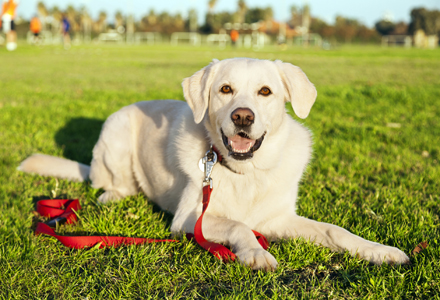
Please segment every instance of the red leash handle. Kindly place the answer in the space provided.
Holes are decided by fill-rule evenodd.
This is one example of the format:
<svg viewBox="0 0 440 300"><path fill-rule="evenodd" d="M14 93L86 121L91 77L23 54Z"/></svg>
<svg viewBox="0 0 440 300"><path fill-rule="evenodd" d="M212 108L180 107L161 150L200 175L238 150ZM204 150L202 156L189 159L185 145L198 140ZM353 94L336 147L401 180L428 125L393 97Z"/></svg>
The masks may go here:
<svg viewBox="0 0 440 300"><path fill-rule="evenodd" d="M177 242L176 240L166 239L132 238L134 237L104 236L65 236L57 235L51 227L55 227L57 222L61 223L65 222L69 224L73 223L78 220L75 211L81 209L78 199L65 199L61 200L42 200L37 203L37 212L41 215L52 219L46 223L38 223L35 232L37 234L46 234L54 237L67 247L71 248L80 249L87 247L92 247L98 244L100 244L99 248L110 247L117 247L123 245L128 245L158 242Z"/></svg>
<svg viewBox="0 0 440 300"><path fill-rule="evenodd" d="M77 221L77 215L73 212L81 209L78 199L56 199L54 200L41 200L37 202L37 211L40 215L53 219L47 223L55 225L56 222L72 224Z"/></svg>

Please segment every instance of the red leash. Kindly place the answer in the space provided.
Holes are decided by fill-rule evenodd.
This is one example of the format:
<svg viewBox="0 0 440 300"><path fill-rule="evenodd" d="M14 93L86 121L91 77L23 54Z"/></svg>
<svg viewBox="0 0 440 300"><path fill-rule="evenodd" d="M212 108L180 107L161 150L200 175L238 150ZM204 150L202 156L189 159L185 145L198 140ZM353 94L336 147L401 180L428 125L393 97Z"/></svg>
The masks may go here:
<svg viewBox="0 0 440 300"><path fill-rule="evenodd" d="M207 241L203 236L202 227L202 223L203 217L207 208L209 204L210 198L212 191L212 180L210 176L212 171L213 167L217 161L222 162L222 157L218 150L213 146L205 155L202 161L205 166L205 179L203 183L203 208L202 213L198 219L195 226L194 231L194 237L197 243L203 248L208 251L216 257L221 260L225 261L230 260L235 261L236 255L223 245L216 243ZM261 246L266 250L269 246L267 239L260 233L252 230Z"/></svg>
<svg viewBox="0 0 440 300"><path fill-rule="evenodd" d="M81 208L78 199L72 200L42 200L37 203L37 212L41 215L52 219L46 223L38 223L35 232L37 234L46 234L54 237L67 247L71 248L80 249L87 247L92 247L98 244L100 244L99 248L110 247L117 247L123 245L142 244L156 242L177 242L176 240L166 239L135 238L131 237L105 236L65 236L57 235L51 227L55 227L57 222L61 224L65 222L69 224L74 223L77 219L75 212Z"/></svg>
<svg viewBox="0 0 440 300"><path fill-rule="evenodd" d="M51 227L56 227L57 223L61 224L64 223L71 224L77 221L77 216L74 212L81 209L78 199L65 200L42 200L37 202L37 212L41 215L52 219L45 223L38 223L35 232L37 234L46 234L54 237L67 247L71 248L80 249L87 247L92 247L100 243L99 248L110 247L117 247L123 245L142 244L156 242L177 242L176 240L164 239L135 238L131 237L105 236L65 236L57 235ZM203 209L201 214L196 223L194 230L194 235L188 233L187 237L194 237L197 243L206 250L222 261L235 260L236 255L223 245L208 241L204 238L202 230L202 220L209 203L212 190L212 180L210 176L213 167L217 160L221 161L222 158L217 149L209 150L203 159L205 166L205 177L203 189ZM260 245L266 250L269 246L267 239L260 233L253 231Z"/></svg>
<svg viewBox="0 0 440 300"><path fill-rule="evenodd" d="M201 215L197 221L194 230L194 237L197 243L203 248L208 251L220 260L225 261L231 260L234 261L236 257L236 255L223 245L216 243L207 241L203 236L202 227L202 222L204 214L207 208L209 203L212 190L209 185L203 187L203 210ZM266 250L269 246L267 239L260 233L256 231L252 230L261 246Z"/></svg>

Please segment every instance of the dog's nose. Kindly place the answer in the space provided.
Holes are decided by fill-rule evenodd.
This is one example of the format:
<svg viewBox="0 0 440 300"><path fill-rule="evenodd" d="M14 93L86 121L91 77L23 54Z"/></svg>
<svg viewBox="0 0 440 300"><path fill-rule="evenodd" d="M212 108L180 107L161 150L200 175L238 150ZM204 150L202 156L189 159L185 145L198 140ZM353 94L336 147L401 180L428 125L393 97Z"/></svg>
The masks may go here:
<svg viewBox="0 0 440 300"><path fill-rule="evenodd" d="M252 125L254 121L254 113L248 108L238 108L233 111L231 115L231 119L236 126L244 127Z"/></svg>

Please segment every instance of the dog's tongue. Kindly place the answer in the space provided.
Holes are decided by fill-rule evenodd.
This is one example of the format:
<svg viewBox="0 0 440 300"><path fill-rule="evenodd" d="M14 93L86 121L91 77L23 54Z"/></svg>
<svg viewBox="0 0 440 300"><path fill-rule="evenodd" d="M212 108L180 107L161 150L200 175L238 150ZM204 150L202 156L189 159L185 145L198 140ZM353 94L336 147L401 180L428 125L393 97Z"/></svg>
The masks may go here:
<svg viewBox="0 0 440 300"><path fill-rule="evenodd" d="M234 152L242 153L246 153L247 152L252 148L255 143L255 140L250 139L242 137L238 135L236 135L228 139L229 144L232 148Z"/></svg>

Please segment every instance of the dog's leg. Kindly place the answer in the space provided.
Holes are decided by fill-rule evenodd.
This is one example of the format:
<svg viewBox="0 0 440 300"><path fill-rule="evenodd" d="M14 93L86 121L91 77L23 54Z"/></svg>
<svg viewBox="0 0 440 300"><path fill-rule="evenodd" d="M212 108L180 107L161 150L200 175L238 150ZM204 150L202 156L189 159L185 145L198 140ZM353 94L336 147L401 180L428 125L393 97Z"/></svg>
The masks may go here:
<svg viewBox="0 0 440 300"><path fill-rule="evenodd" d="M205 213L203 220L203 224L202 228L204 236L207 240L212 241L230 246L233 253L237 255L241 263L247 265L256 270L259 269L272 270L277 267L277 261L268 251L264 250L257 240L251 229L246 225L240 222L216 217Z"/></svg>
<svg viewBox="0 0 440 300"><path fill-rule="evenodd" d="M254 269L262 269L271 270L277 268L277 261L270 253L262 248L255 236L250 227L241 222L215 216L207 211L204 215L202 225L203 236L209 241L225 245L230 246L233 253L236 254L239 260L242 264L247 265ZM189 233L194 233L194 227L201 213L201 206L202 195L200 185L190 182L185 189L183 193L177 209L174 215L173 222L171 228L173 235L179 235L184 232ZM199 207L200 211L196 211L195 207Z"/></svg>
<svg viewBox="0 0 440 300"><path fill-rule="evenodd" d="M135 195L139 192L136 186L136 182L134 178L131 163L131 156L115 156L119 153L106 153L101 157L97 158L99 159L94 158L91 165L91 172L92 186L95 188L102 188L106 191L97 199L101 203L105 203L123 198L131 195Z"/></svg>
<svg viewBox="0 0 440 300"><path fill-rule="evenodd" d="M204 238L210 241L230 246L233 253L236 254L241 263L250 267L255 270L259 269L272 270L277 267L277 261L268 251L264 250L257 240L251 229L246 225L240 222L218 217L205 213L203 220L202 227ZM185 228L192 228L185 231L191 234L196 222L195 214L191 214L194 218L190 217L185 220ZM183 231L183 228L178 228L177 224L179 221L173 223L171 230L175 233Z"/></svg>
<svg viewBox="0 0 440 300"><path fill-rule="evenodd" d="M98 198L99 202L104 203L137 194L139 190L133 172L133 144L131 140L132 133L130 123L130 116L126 110L120 110L109 117L104 125L99 139L93 150L93 159L91 165L90 177L93 188L101 188L106 191Z"/></svg>
<svg viewBox="0 0 440 300"><path fill-rule="evenodd" d="M274 227L270 226L272 232L285 232L280 238L294 238L301 237L312 240L315 244L327 247L335 251L342 252L347 251L353 256L358 256L375 264L389 263L402 264L408 263L409 259L407 255L399 249L366 240L338 226L309 219L295 215L286 217L284 222L278 222Z"/></svg>

